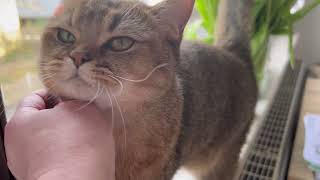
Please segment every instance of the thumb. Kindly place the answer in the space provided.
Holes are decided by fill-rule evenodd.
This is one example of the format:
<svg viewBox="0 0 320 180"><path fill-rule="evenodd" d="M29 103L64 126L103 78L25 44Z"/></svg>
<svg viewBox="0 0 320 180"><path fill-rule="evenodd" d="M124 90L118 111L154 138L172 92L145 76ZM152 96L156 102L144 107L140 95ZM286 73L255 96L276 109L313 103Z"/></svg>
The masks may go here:
<svg viewBox="0 0 320 180"><path fill-rule="evenodd" d="M32 93L32 94L24 98L19 105L17 109L17 112L34 112L46 109L46 106L45 97L49 95L48 94L46 90L39 90Z"/></svg>

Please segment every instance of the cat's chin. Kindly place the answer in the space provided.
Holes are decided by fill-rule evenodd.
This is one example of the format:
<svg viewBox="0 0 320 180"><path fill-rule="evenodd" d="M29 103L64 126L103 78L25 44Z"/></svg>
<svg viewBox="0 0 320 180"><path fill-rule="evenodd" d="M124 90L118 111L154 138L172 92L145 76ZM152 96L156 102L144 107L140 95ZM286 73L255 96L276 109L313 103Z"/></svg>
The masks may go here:
<svg viewBox="0 0 320 180"><path fill-rule="evenodd" d="M71 79L73 80L61 81L59 82L54 90L53 94L60 97L63 101L73 100L88 101L92 101L92 99L98 98L98 91L97 87L91 85L81 80L77 79Z"/></svg>
<svg viewBox="0 0 320 180"><path fill-rule="evenodd" d="M76 92L69 89L63 88L65 89L61 91L56 93L62 101L66 101L75 100L86 102L94 103L100 110L106 110L111 108L111 103L109 97L103 93L103 94L98 95L96 94L98 93L91 89L92 90L81 91L79 88L77 94Z"/></svg>
<svg viewBox="0 0 320 180"><path fill-rule="evenodd" d="M59 98L63 101L69 101L76 100L80 101L93 103L101 110L106 110L111 108L111 104L109 98L110 97L106 97L100 96L95 98L97 99L93 100L93 98L84 97L78 96L60 96Z"/></svg>
<svg viewBox="0 0 320 180"><path fill-rule="evenodd" d="M112 108L109 98L105 97L101 97L97 99L94 101L94 102L97 107L101 110L107 110L111 108Z"/></svg>

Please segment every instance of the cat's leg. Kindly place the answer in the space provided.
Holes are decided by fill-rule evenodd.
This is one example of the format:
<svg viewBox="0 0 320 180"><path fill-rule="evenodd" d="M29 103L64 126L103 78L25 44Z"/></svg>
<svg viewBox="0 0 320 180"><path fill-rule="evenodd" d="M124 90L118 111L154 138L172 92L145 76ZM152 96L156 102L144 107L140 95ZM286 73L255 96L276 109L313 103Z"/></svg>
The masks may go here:
<svg viewBox="0 0 320 180"><path fill-rule="evenodd" d="M182 167L184 168L192 173L192 175L196 177L197 180L232 180L236 172L238 166L239 152L238 154L235 150L231 151L232 150L228 151L216 153L215 152L215 157L213 157L204 153L202 157L198 157L201 159L207 157L208 159L201 162L198 160L192 161ZM231 147L229 148L233 148L235 147Z"/></svg>
<svg viewBox="0 0 320 180"><path fill-rule="evenodd" d="M225 149L224 151L217 154L217 158L212 166L208 170L207 174L204 174L201 178L201 180L233 180L236 174L238 166L239 166L239 156L241 147L236 147L232 146L230 147Z"/></svg>
<svg viewBox="0 0 320 180"><path fill-rule="evenodd" d="M172 156L166 161L161 161L161 163L158 162L158 163L151 164L148 168L141 170L141 172L132 176L129 178L122 178L118 180L172 180L172 179L176 172L177 171L179 162L178 161L175 157L176 156Z"/></svg>
<svg viewBox="0 0 320 180"><path fill-rule="evenodd" d="M243 145L245 141L245 134L238 134L237 133L238 137L235 136L225 143L221 143L217 148L217 146L209 148L208 147L206 151L202 151L191 159L187 163L182 166L188 170L199 180L233 180L239 166L239 156Z"/></svg>
<svg viewBox="0 0 320 180"><path fill-rule="evenodd" d="M210 166L207 172L207 173L202 176L201 180L232 180L234 179L238 169L240 166L240 156L241 150L244 144L245 143L248 126L247 126L241 130L239 134L235 133L237 135L232 137L234 138L229 139L230 141L223 145L219 151L215 154L215 159L214 163Z"/></svg>

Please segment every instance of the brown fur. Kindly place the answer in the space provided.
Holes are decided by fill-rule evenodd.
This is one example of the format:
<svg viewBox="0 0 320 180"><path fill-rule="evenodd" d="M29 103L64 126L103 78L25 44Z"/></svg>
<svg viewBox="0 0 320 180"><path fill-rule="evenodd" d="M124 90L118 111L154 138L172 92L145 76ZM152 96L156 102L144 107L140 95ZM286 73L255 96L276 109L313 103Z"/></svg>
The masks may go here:
<svg viewBox="0 0 320 180"><path fill-rule="evenodd" d="M236 168L239 151L243 143L250 123L252 119L256 98L256 86L249 54L248 37L249 29L244 29L240 31L243 36L236 34L228 36L229 30L233 30L231 24L226 32L221 27L219 35L228 38L217 42L218 48L206 45L181 41L184 27L188 20L193 8L193 0L169 0L152 7L139 2L127 1L97 0L66 0L64 12L52 18L42 37L42 44L40 64L40 73L44 84L53 94L64 98L95 102L101 109L107 112L114 112L114 136L116 140L116 180L170 180L179 167L184 166L192 171L203 180L215 179L219 180L231 179ZM135 43L130 49L120 52L116 52L106 48L112 38L124 36L134 39ZM67 30L75 36L76 41L71 44L61 43L57 38L57 33L60 28ZM77 69L71 57L72 53L85 53L90 55L90 59L83 64ZM219 20L227 25L229 20L226 16L228 9L226 5L221 6L227 9L219 14L225 15ZM168 65L160 68L155 68L162 64ZM123 84L123 91L120 91L121 87L119 81ZM243 37L243 41L239 41L239 37ZM233 0L226 0L227 4Z"/></svg>

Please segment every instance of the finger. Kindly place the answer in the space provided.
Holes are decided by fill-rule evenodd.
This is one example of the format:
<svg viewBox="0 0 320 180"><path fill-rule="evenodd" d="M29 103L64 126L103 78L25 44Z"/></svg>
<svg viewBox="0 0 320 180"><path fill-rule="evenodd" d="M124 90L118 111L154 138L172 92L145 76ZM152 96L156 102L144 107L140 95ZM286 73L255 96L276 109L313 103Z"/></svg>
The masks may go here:
<svg viewBox="0 0 320 180"><path fill-rule="evenodd" d="M48 94L46 90L38 90L32 93L32 94L28 96L23 99L18 107L17 111L38 111L46 109L46 105L45 98Z"/></svg>

